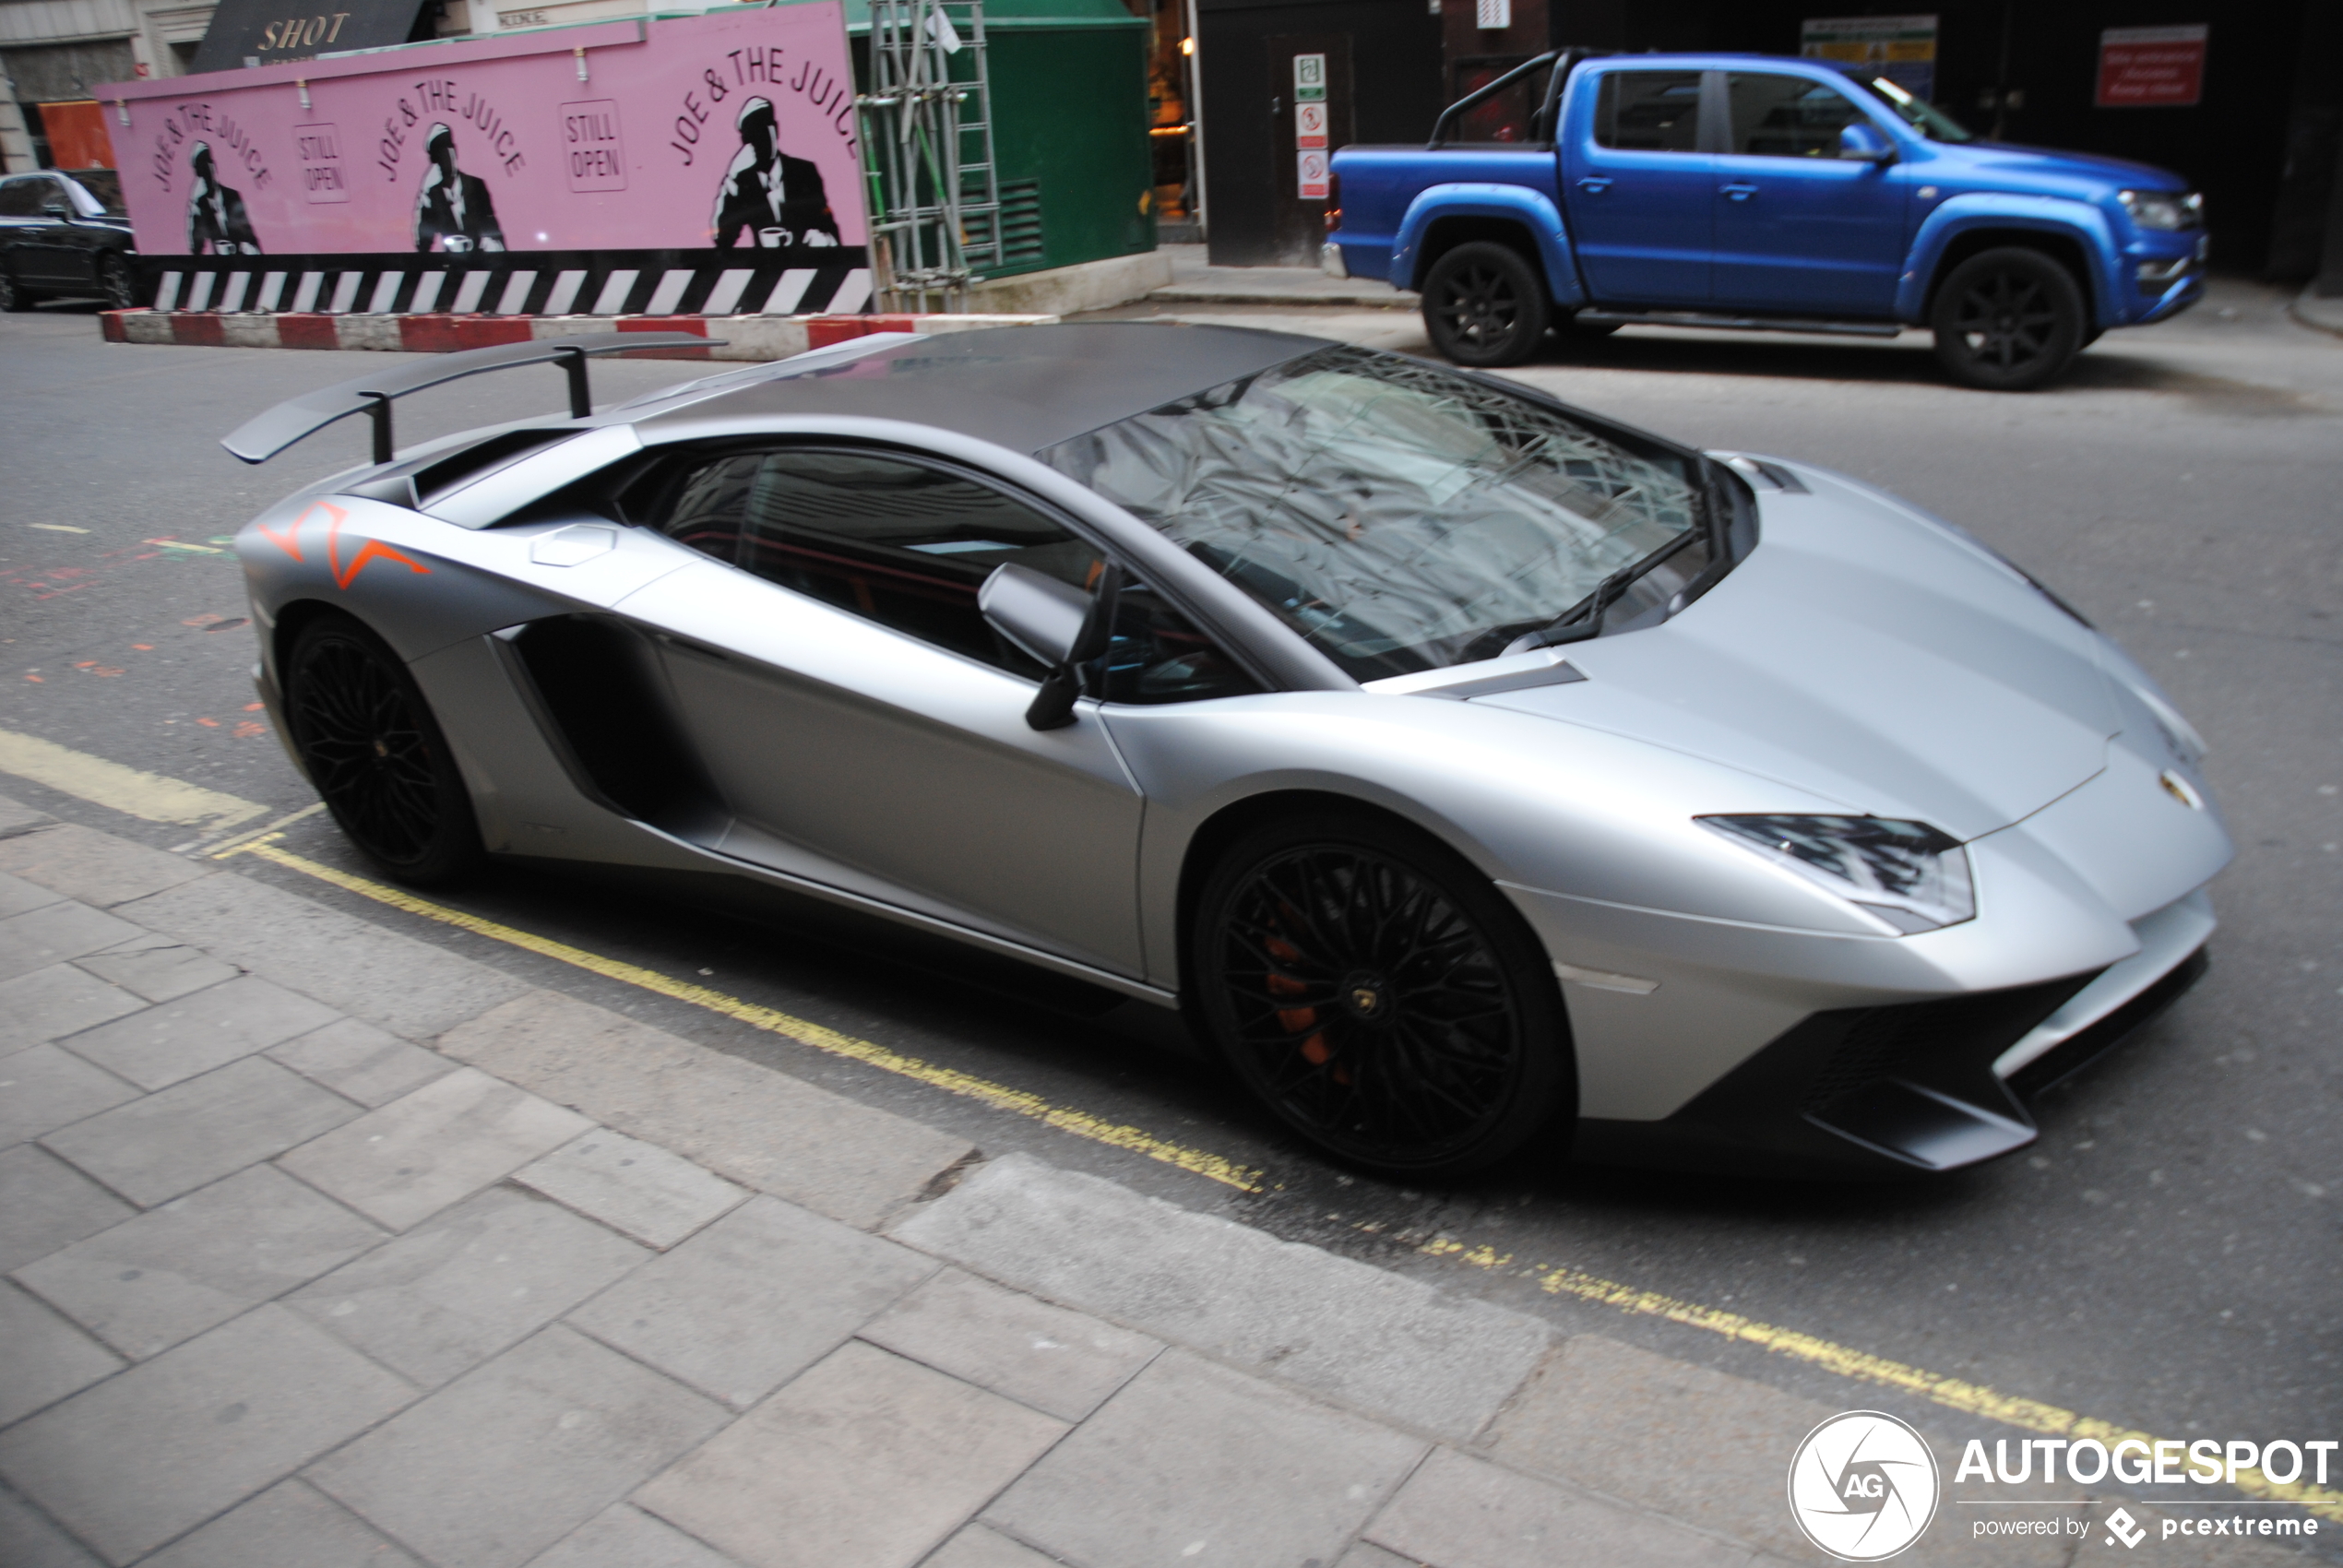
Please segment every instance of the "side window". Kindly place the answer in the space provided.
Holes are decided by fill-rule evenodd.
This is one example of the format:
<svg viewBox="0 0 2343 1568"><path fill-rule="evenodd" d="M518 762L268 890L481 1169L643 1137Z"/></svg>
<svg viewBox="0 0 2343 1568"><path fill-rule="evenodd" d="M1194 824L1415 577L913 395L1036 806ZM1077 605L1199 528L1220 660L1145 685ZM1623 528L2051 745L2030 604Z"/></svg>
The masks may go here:
<svg viewBox="0 0 2343 1568"><path fill-rule="evenodd" d="M1087 588L1104 566L1100 552L1051 518L991 486L948 469L891 456L835 449L792 448L719 458L686 475L673 492L660 526L668 536L790 588L930 643L1032 679L1044 673L1037 663L993 633L977 608L977 591L994 567L1010 561Z"/></svg>
<svg viewBox="0 0 2343 1568"><path fill-rule="evenodd" d="M47 182L37 179L20 179L0 184L0 217L37 217L41 215L42 197L47 187Z"/></svg>
<svg viewBox="0 0 2343 1568"><path fill-rule="evenodd" d="M1615 70L1602 75L1596 110L1595 139L1600 146L1615 149L1692 153L1697 151L1701 77L1699 72Z"/></svg>
<svg viewBox="0 0 2343 1568"><path fill-rule="evenodd" d="M1134 583L1125 585L1117 602L1114 628L1096 694L1106 702L1142 705L1176 703L1258 692L1259 684L1183 615L1145 585Z"/></svg>
<svg viewBox="0 0 2343 1568"><path fill-rule="evenodd" d="M1739 155L1836 159L1839 156L1839 133L1845 125L1866 118L1845 95L1824 84L1793 75L1729 72L1728 91L1730 108L1730 150Z"/></svg>

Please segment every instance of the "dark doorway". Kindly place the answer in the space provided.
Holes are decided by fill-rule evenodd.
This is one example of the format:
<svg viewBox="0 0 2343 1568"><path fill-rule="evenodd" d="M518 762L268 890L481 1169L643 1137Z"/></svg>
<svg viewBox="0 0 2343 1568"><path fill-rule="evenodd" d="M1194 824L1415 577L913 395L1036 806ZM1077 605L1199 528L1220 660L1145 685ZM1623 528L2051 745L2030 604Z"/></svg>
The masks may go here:
<svg viewBox="0 0 2343 1568"><path fill-rule="evenodd" d="M1323 234L1324 199L1302 196L1296 125L1294 56L1324 53L1326 63L1326 153L1353 141L1421 143L1443 104L1439 19L1421 0L1342 0L1338 3L1245 4L1243 0L1200 0L1198 64L1202 92L1209 256L1214 265L1315 265Z"/></svg>

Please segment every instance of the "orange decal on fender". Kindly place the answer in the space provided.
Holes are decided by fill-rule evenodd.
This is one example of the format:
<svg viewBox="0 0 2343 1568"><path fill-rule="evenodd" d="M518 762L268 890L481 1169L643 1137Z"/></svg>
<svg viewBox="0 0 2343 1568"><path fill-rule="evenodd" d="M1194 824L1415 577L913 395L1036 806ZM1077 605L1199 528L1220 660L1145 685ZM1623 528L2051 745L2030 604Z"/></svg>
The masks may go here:
<svg viewBox="0 0 2343 1568"><path fill-rule="evenodd" d="M339 560L339 532L348 514L344 510L318 503L332 515L327 540L327 560L338 588L345 590L359 573L370 561L379 558L393 560L404 564L416 573L429 575L430 568L392 547L374 540L365 540L346 565Z"/></svg>
<svg viewBox="0 0 2343 1568"><path fill-rule="evenodd" d="M404 564L416 573L428 575L431 569L394 548L374 540L364 541L346 566L333 559L335 542L329 535L329 559L338 587L346 590L351 581L367 564L375 559L389 559Z"/></svg>
<svg viewBox="0 0 2343 1568"><path fill-rule="evenodd" d="M281 534L263 524L256 524L257 530L299 564L304 562L299 538L300 530L313 514L322 510L327 515L330 528L338 529L346 515L345 510L319 501L303 511Z"/></svg>

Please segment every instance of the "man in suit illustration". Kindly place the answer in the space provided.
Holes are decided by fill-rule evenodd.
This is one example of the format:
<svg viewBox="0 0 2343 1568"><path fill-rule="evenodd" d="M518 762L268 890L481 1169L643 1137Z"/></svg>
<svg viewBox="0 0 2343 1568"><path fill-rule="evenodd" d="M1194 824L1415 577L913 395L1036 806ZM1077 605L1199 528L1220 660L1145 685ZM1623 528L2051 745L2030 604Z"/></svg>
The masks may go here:
<svg viewBox="0 0 2343 1568"><path fill-rule="evenodd" d="M419 192L415 229L415 249L419 252L505 251L506 247L485 182L457 169L451 127L443 123L432 125L423 143L428 163Z"/></svg>
<svg viewBox="0 0 2343 1568"><path fill-rule="evenodd" d="M187 248L190 255L262 254L262 248L253 229L240 193L219 183L208 143L196 141L190 151L190 166L194 180L189 205Z"/></svg>
<svg viewBox="0 0 2343 1568"><path fill-rule="evenodd" d="M727 170L711 221L716 247L732 247L745 230L758 247L839 244L838 228L827 202L819 169L813 161L789 156L779 149L777 117L770 101L755 97L743 105L735 120L743 144Z"/></svg>

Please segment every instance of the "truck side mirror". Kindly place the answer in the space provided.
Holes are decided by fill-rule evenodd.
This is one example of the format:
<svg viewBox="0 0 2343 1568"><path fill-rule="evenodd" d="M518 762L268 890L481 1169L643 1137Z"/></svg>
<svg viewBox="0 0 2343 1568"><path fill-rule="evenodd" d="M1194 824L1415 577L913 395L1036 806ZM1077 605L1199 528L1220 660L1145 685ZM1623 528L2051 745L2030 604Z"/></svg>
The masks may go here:
<svg viewBox="0 0 2343 1568"><path fill-rule="evenodd" d="M1842 159L1883 164L1894 161L1896 155L1893 146L1875 127L1867 123L1859 121L1843 126L1840 132L1838 156Z"/></svg>

